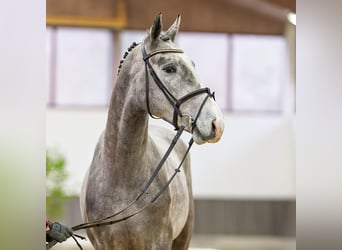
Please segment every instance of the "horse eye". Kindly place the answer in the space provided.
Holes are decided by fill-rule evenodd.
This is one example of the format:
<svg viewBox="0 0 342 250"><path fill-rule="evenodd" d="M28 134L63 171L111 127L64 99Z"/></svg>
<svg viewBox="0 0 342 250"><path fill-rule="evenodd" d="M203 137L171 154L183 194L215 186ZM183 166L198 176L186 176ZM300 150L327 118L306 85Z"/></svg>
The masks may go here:
<svg viewBox="0 0 342 250"><path fill-rule="evenodd" d="M167 73L176 73L177 71L176 67L172 65L167 65L169 66L166 66L162 69Z"/></svg>

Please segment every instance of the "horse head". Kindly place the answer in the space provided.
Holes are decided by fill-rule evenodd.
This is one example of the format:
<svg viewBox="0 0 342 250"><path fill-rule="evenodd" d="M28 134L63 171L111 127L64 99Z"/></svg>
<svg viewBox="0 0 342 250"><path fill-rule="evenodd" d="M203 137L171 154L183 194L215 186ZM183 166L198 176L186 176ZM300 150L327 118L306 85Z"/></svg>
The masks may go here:
<svg viewBox="0 0 342 250"><path fill-rule="evenodd" d="M179 28L181 18L178 16L175 21L166 32L162 32L162 25L161 14L157 14L146 38L140 46L142 56L145 63L145 68L136 73L140 75L140 79L147 84L139 90L141 99L140 103L152 117L158 117L174 125L177 130L180 126L184 126L186 131L192 133L195 143L202 144L207 142L214 143L218 141L221 137L224 129L223 116L215 100L214 95L209 89L202 86L195 69L195 65L191 59L187 57L183 51L177 48L174 42Z"/></svg>

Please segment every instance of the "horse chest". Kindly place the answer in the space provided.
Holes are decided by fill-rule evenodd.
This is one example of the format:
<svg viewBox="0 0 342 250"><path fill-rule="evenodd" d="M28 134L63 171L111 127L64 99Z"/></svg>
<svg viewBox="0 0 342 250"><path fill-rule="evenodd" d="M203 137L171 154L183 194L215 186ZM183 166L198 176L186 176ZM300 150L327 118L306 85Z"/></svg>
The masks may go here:
<svg viewBox="0 0 342 250"><path fill-rule="evenodd" d="M167 191L162 195L168 196L168 219L172 229L173 238L176 238L182 230L187 220L189 208L189 191L186 176L184 170L178 173L169 186ZM177 166L177 162L179 161L178 157L170 157L170 161L165 167L163 172L165 181L167 180L173 175L175 170L175 166ZM182 166L185 167L190 167L188 166Z"/></svg>

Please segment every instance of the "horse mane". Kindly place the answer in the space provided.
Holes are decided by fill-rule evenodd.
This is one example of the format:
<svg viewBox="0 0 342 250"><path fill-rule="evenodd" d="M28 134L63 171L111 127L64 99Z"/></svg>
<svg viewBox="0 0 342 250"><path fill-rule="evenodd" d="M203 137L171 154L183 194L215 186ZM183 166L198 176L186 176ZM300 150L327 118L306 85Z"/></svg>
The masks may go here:
<svg viewBox="0 0 342 250"><path fill-rule="evenodd" d="M120 60L120 63L118 67L117 75L119 75L120 72L125 59L128 55L130 51L136 47L136 46L140 44L139 43L133 42L124 54L122 60ZM163 33L161 34L160 35L160 39L164 41L167 41L171 39L165 34Z"/></svg>
<svg viewBox="0 0 342 250"><path fill-rule="evenodd" d="M120 59L120 63L118 67L117 75L119 75L121 69L125 59L128 55L130 51L136 47L139 43L133 42L124 54L123 57L123 58L121 61Z"/></svg>

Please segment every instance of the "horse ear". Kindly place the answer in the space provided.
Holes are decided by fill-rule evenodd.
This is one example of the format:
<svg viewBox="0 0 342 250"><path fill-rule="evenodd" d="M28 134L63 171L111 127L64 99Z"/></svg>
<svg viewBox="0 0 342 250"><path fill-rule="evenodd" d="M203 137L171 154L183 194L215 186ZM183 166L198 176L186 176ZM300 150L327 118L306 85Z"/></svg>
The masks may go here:
<svg viewBox="0 0 342 250"><path fill-rule="evenodd" d="M171 42L174 42L180 25L181 17L182 16L178 15L175 21L166 32L165 34L173 41Z"/></svg>
<svg viewBox="0 0 342 250"><path fill-rule="evenodd" d="M149 32L150 39L151 41L155 41L159 36L162 30L162 22L161 17L162 15L160 11L157 16L156 16L150 29L150 34Z"/></svg>

